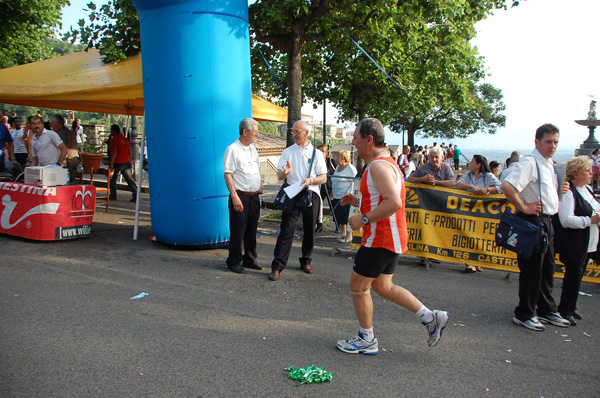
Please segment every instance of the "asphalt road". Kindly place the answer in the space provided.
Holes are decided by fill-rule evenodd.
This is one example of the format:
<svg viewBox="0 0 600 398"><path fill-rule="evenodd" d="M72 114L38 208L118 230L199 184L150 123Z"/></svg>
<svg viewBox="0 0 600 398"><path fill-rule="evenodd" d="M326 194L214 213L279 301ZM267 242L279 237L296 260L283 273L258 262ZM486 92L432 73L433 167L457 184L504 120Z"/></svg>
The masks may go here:
<svg viewBox="0 0 600 398"><path fill-rule="evenodd" d="M592 296L580 296L579 306L584 318L578 326L564 329L549 326L544 333L529 331L510 322L517 299L518 282L506 278L506 273L492 270L466 275L457 264L441 263L427 271L412 257L403 257L394 281L410 290L430 308L449 310L451 319L437 348L426 347L426 331L415 315L375 295L375 333L381 345L377 356L349 355L336 350L335 341L354 336L358 329L348 288L352 251L344 250L332 257L330 247L318 246L313 258L314 275L302 274L297 262L300 242L296 240L289 265L277 283L267 280L275 239L276 223L262 222L263 237L259 238L259 261L266 269L237 275L225 268L226 249L190 251L151 241L150 217L143 216L138 240L132 240L133 213L116 210L127 205L114 202L110 213L97 212L89 239L44 243L0 235L0 397L463 397L600 397L600 305L600 286L586 283L582 289ZM287 377L286 366L305 367L311 365L323 367L334 375L332 382L299 386ZM150 295L137 300L129 299L143 291ZM559 298L561 281L556 280L555 298Z"/></svg>

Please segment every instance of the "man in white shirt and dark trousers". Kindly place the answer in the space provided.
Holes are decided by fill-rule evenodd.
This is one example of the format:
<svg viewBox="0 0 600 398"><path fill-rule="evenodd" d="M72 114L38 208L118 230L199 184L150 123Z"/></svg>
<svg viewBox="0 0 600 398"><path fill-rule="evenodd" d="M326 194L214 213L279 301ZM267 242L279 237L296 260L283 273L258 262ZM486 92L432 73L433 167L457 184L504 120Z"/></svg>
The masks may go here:
<svg viewBox="0 0 600 398"><path fill-rule="evenodd" d="M263 269L256 263L257 257L257 240L256 235L260 214L260 201L259 196L263 191L259 157L254 144L259 135L257 122L249 117L241 121L239 125L239 139L226 148L224 159L224 177L230 194L229 201L229 218L230 234L229 255L226 261L228 268L235 273L245 274L244 267L257 270ZM244 249L242 254L242 244Z"/></svg>
<svg viewBox="0 0 600 398"><path fill-rule="evenodd" d="M531 156L523 157L502 183L501 187L507 198L517 209L517 214L522 218L536 225L542 223L548 236L548 247L546 253L534 253L529 260L517 255L520 272L519 279L519 305L515 308L513 321L531 330L542 331L546 328L542 323L548 323L561 327L566 327L571 324L557 313L557 306L552 294L555 266L554 232L551 220L558 211L559 205L558 188L558 181L554 170L552 158L556 150L559 139L559 131L557 127L551 124L545 124L537 129L535 139L535 148ZM540 182L542 197L540 199Z"/></svg>
<svg viewBox="0 0 600 398"><path fill-rule="evenodd" d="M302 256L299 260L301 268L305 273L313 274L311 263L314 244L315 228L319 212L321 198L319 186L327 181L327 169L322 152L318 150L314 151L314 166L311 161L314 147L308 139L310 132L310 125L301 120L294 123L292 130L295 144L285 149L282 153L277 168L278 180L287 179L288 184L292 185L301 181L311 191L312 199L312 206L299 210L295 205L291 213L282 212L282 217L279 234L274 251L274 258L271 265L272 271L269 275L270 280L277 281L286 265L292 248L294 233L300 214L302 214L303 231L302 250ZM298 195L304 194L303 190Z"/></svg>

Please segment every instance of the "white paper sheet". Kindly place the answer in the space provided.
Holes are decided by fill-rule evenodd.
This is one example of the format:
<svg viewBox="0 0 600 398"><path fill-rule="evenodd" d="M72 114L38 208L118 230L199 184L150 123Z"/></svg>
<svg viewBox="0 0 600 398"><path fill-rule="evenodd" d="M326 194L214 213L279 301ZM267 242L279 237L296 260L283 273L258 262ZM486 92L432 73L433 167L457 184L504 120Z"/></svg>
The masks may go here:
<svg viewBox="0 0 600 398"><path fill-rule="evenodd" d="M298 182L293 184L288 186L289 187L284 188L284 190L286 194L289 198L293 198L304 189L306 188L306 186L302 184L303 180L301 180Z"/></svg>

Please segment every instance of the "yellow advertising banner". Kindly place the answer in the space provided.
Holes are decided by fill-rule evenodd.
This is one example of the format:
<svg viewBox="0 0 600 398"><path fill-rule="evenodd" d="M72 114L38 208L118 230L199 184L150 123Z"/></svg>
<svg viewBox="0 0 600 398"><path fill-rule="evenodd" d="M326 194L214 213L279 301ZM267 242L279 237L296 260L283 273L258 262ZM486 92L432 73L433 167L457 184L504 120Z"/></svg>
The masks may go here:
<svg viewBox="0 0 600 398"><path fill-rule="evenodd" d="M494 269L515 272L519 272L516 254L495 244L495 231L502 214L507 206L511 206L503 194L479 195L456 189L438 187L422 184L406 183L406 213L408 233L408 255L449 262L479 266ZM589 264L583 279L584 282L600 283L600 268L595 264ZM564 274L564 267L557 259L556 277L562 278Z"/></svg>

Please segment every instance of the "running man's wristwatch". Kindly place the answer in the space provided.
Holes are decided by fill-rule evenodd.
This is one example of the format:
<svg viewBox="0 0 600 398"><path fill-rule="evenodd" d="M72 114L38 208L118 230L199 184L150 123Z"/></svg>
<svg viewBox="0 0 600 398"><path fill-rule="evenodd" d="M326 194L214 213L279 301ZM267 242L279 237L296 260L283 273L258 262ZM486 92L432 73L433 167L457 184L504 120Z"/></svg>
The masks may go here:
<svg viewBox="0 0 600 398"><path fill-rule="evenodd" d="M361 221L363 224L364 225L368 225L370 222L367 216L365 215L363 215L361 219Z"/></svg>

